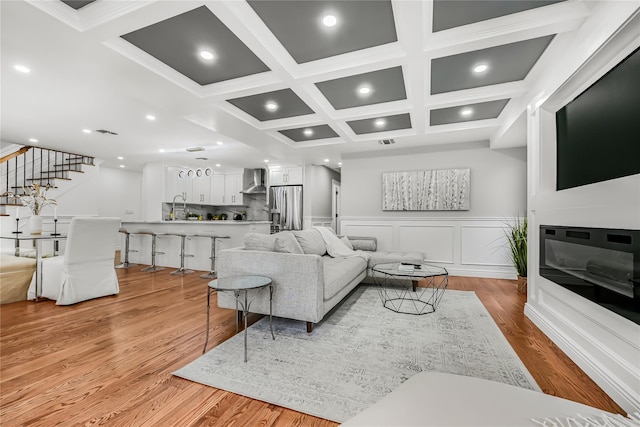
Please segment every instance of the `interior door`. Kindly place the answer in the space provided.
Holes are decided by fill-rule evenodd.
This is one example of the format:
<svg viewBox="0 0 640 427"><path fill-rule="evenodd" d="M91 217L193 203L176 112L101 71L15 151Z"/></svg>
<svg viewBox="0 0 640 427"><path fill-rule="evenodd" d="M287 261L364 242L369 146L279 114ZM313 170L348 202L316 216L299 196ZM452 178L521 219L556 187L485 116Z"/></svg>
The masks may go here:
<svg viewBox="0 0 640 427"><path fill-rule="evenodd" d="M340 233L341 206L341 183L335 180L332 180L332 227L339 236Z"/></svg>

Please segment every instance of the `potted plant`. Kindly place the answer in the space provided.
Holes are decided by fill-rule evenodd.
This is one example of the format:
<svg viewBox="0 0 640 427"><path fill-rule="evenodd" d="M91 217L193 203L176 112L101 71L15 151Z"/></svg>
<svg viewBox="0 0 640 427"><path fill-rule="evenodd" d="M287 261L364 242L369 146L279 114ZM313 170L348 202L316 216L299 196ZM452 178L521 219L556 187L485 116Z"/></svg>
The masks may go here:
<svg viewBox="0 0 640 427"><path fill-rule="evenodd" d="M42 230L42 219L40 215L42 208L48 205L55 205L58 203L53 199L47 199L46 194L50 187L49 185L45 186L42 186L37 183L31 184L31 186L24 188L24 195L19 196L22 203L31 209L32 215L29 221L29 230L31 234L41 234Z"/></svg>
<svg viewBox="0 0 640 427"><path fill-rule="evenodd" d="M527 293L527 218L523 219L516 219L515 223L511 224L508 224L505 234L508 242L510 253L510 257L518 276L518 291L522 293Z"/></svg>

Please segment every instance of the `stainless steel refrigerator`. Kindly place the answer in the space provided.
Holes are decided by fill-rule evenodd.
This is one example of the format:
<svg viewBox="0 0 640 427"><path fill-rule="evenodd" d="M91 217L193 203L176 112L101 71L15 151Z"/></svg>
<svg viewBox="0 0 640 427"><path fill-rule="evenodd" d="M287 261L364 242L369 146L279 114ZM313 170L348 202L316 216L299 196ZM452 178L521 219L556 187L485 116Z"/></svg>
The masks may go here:
<svg viewBox="0 0 640 427"><path fill-rule="evenodd" d="M302 209L303 185L293 185L291 186L280 186L270 187L270 204L272 219L272 231L276 232L283 230L300 230L303 228Z"/></svg>

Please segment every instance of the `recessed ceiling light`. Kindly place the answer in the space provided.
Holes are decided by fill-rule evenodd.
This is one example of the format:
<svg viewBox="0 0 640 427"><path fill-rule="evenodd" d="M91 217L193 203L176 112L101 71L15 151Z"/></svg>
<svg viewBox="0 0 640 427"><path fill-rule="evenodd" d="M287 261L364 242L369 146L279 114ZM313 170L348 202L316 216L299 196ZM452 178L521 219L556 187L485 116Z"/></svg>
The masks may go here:
<svg viewBox="0 0 640 427"><path fill-rule="evenodd" d="M165 149L160 149L158 150L160 153L164 153L165 151Z"/></svg>
<svg viewBox="0 0 640 427"><path fill-rule="evenodd" d="M124 157L120 156L118 156L117 159L120 160L124 160Z"/></svg>
<svg viewBox="0 0 640 427"><path fill-rule="evenodd" d="M328 14L323 17L322 22L326 27L332 27L336 25L337 23L337 19L334 15Z"/></svg>
<svg viewBox="0 0 640 427"><path fill-rule="evenodd" d="M221 141L217 141L216 144L219 145L223 145L223 142Z"/></svg>
<svg viewBox="0 0 640 427"><path fill-rule="evenodd" d="M210 61L214 59L214 56L212 52L205 50L201 50L199 53L200 57L205 60Z"/></svg>
<svg viewBox="0 0 640 427"><path fill-rule="evenodd" d="M146 115L146 118L151 121L157 120L156 119L156 117L152 115L148 114L150 115Z"/></svg>
<svg viewBox="0 0 640 427"><path fill-rule="evenodd" d="M30 137L29 142L36 143L38 142L38 139L32 138L31 139Z"/></svg>
<svg viewBox="0 0 640 427"><path fill-rule="evenodd" d="M358 88L358 93L361 95L368 95L370 94L372 90L370 86L362 86Z"/></svg>
<svg viewBox="0 0 640 427"><path fill-rule="evenodd" d="M477 64L473 69L474 72L476 73L480 73L484 72L488 69L488 65L484 64Z"/></svg>
<svg viewBox="0 0 640 427"><path fill-rule="evenodd" d="M121 165L118 167L123 168L126 166L121 164Z"/></svg>
<svg viewBox="0 0 640 427"><path fill-rule="evenodd" d="M218 163L214 165L217 167L220 167L222 165Z"/></svg>
<svg viewBox="0 0 640 427"><path fill-rule="evenodd" d="M324 161L326 163L330 161L330 159L329 158L325 158Z"/></svg>
<svg viewBox="0 0 640 427"><path fill-rule="evenodd" d="M16 70L23 73L30 73L30 69L28 67L21 65L15 65L14 68Z"/></svg>
<svg viewBox="0 0 640 427"><path fill-rule="evenodd" d="M465 108L460 111L460 115L466 117L470 116L473 114L473 110L470 108Z"/></svg>
<svg viewBox="0 0 640 427"><path fill-rule="evenodd" d="M384 119L376 119L374 123L376 127L381 127L385 126L386 122L386 120Z"/></svg>
<svg viewBox="0 0 640 427"><path fill-rule="evenodd" d="M272 112L277 110L278 108L278 104L272 101L270 101L265 104L265 107L267 110Z"/></svg>
<svg viewBox="0 0 640 427"><path fill-rule="evenodd" d="M268 163L269 161L270 160L266 159L265 158L264 163Z"/></svg>
<svg viewBox="0 0 640 427"><path fill-rule="evenodd" d="M304 129L303 133L305 136L309 136L313 135L313 130L309 128L305 129Z"/></svg>
<svg viewBox="0 0 640 427"><path fill-rule="evenodd" d="M342 166L342 162L338 162L338 166Z"/></svg>
<svg viewBox="0 0 640 427"><path fill-rule="evenodd" d="M88 134L92 133L92 131L88 129L83 129L82 132Z"/></svg>

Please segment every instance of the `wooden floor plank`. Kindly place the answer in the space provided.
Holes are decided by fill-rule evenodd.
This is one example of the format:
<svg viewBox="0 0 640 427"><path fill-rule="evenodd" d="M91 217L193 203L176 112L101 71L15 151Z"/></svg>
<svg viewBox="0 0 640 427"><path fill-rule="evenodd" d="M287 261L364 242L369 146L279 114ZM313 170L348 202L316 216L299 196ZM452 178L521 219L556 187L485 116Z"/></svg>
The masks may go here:
<svg viewBox="0 0 640 427"><path fill-rule="evenodd" d="M200 356L205 335L207 279L200 279L198 273L186 276L171 276L170 269L147 274L136 269L118 270L121 291L119 295L62 307L50 301L13 303L0 306L0 425L5 426L99 425L118 426L152 426L259 425L267 427L300 426L329 427L336 423L172 376L172 372ZM625 413L542 333L523 315L525 296L516 292L516 281L450 277L449 289L474 290L505 336L541 387L543 391L613 412ZM216 308L216 297L213 293L209 349L235 335L235 319L233 311ZM250 325L261 317L252 314Z"/></svg>

